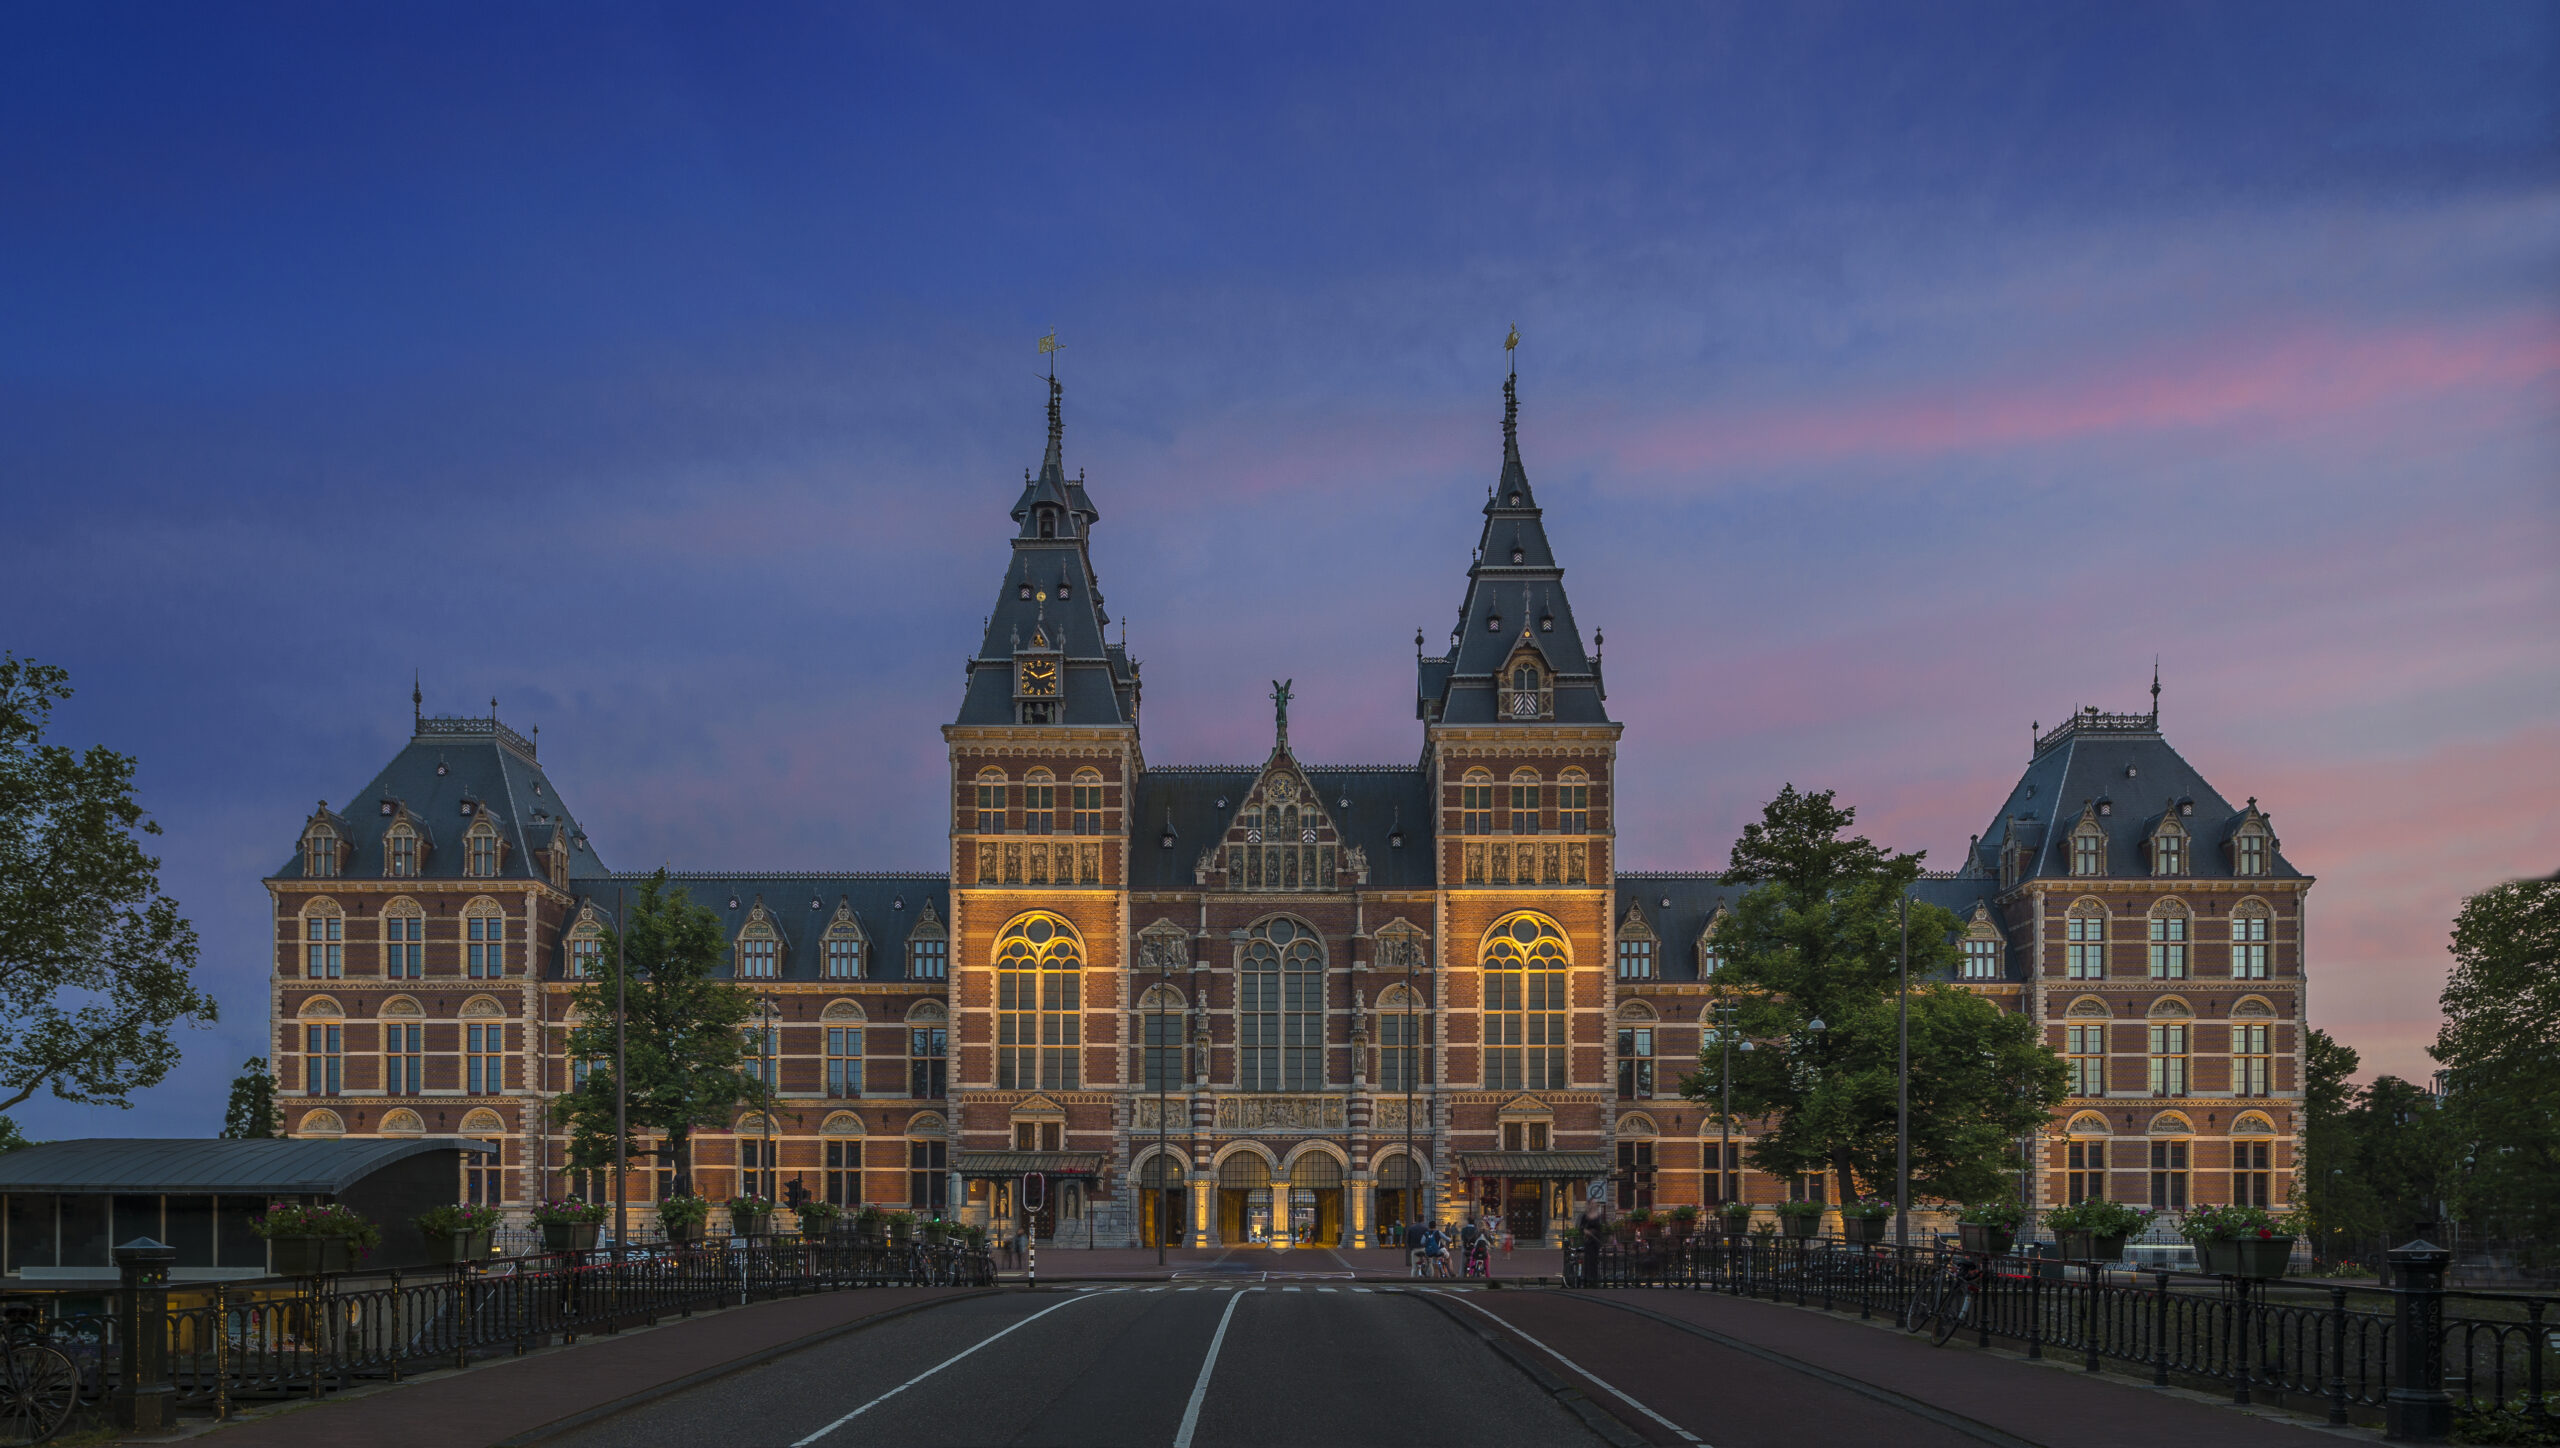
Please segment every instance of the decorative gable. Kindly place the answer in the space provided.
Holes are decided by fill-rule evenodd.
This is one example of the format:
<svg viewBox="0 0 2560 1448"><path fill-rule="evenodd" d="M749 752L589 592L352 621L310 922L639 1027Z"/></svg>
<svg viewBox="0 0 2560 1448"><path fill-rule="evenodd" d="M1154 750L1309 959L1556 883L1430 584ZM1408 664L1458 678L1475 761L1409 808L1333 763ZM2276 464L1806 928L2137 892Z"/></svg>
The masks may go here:
<svg viewBox="0 0 2560 1448"><path fill-rule="evenodd" d="M1311 891L1336 889L1344 866L1340 834L1321 800L1285 747L1276 751L1232 815L1220 843L1225 888L1232 890Z"/></svg>
<svg viewBox="0 0 2560 1448"><path fill-rule="evenodd" d="M2181 807L2177 801L2168 801L2146 842L2151 874L2155 876L2179 876L2192 873L2191 833L2180 821ZM2191 803L2184 808L2192 811Z"/></svg>

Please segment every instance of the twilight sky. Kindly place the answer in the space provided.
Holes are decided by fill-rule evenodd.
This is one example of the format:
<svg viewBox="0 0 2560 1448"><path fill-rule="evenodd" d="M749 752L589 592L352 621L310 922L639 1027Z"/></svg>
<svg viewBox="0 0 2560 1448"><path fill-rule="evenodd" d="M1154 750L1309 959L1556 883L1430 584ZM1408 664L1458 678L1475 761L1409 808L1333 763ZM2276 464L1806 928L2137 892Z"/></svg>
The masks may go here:
<svg viewBox="0 0 2560 1448"><path fill-rule="evenodd" d="M1043 442L1036 336L1059 329L1070 466L1088 469L1103 587L1145 668L1152 762L1246 762L1268 748L1267 679L1296 678L1295 744L1320 763L1412 759L1412 633L1445 639L1498 454L1502 335L1520 327L1523 447L1581 618L1606 630L1630 866L1709 867L1781 782L1839 789L1879 840L1952 862L2028 760L2029 728L2083 704L2138 709L2158 655L2167 735L2228 797L2259 796L2312 892L2312 1016L2386 1071L2424 1072L2450 917L2463 894L2560 858L2560 12L2546 5L1392 7L1101 10L1003 5L954 22L852 6L654 7L16 6L0 14L0 647L71 668L60 737L131 751L225 1016L130 1114L29 1104L31 1135L209 1134L240 1059L263 1050L267 875L317 798L344 802L404 740L413 666L436 709L541 726L543 760L615 866L934 868L944 827L940 736L1005 562L1006 509Z"/></svg>

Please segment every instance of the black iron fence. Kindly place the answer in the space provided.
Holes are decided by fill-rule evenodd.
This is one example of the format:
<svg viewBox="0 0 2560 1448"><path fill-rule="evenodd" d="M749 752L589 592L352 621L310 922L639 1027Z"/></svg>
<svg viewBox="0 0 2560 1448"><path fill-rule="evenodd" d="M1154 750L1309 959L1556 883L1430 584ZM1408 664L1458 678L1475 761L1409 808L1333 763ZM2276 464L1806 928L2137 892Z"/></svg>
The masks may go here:
<svg viewBox="0 0 2560 1448"><path fill-rule="evenodd" d="M147 1264L124 1264L128 1285L108 1294L12 1293L0 1309L21 1340L38 1342L67 1355L78 1370L82 1403L114 1406L120 1423L139 1417L146 1427L182 1412L227 1417L241 1404L320 1396L365 1382L399 1381L405 1376L725 1307L821 1292L908 1285L992 1286L996 1271L989 1253L960 1244L770 1237L722 1245L633 1244L626 1248L509 1257L443 1270L195 1283L161 1282Z"/></svg>
<svg viewBox="0 0 2560 1448"><path fill-rule="evenodd" d="M1902 1322L1947 1289L1951 1275L1973 1300L1961 1335L1986 1348L1996 1337L2035 1358L2064 1355L2093 1373L2110 1364L2145 1374L2156 1384L2208 1382L2228 1387L2235 1402L2267 1401L2326 1413L2331 1422L2382 1419L2397 1437L2441 1437L2457 1414L2505 1419L2537 1433L2557 1429L2547 1389L2560 1351L2560 1298L2444 1288L2445 1252L2393 1251L2391 1286L2344 1285L2317 1279L2254 1280L2010 1255L1981 1257L1943 1248L1711 1237L1606 1244L1595 1254L1567 1249L1564 1280L1569 1287L1652 1287L1712 1291Z"/></svg>

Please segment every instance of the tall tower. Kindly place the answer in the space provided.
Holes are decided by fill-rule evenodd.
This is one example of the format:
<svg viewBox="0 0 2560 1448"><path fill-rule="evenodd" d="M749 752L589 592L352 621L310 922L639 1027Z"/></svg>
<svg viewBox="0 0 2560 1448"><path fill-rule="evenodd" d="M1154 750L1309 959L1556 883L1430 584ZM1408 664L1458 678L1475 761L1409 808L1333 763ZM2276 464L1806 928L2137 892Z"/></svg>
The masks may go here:
<svg viewBox="0 0 2560 1448"><path fill-rule="evenodd" d="M969 1207L1006 1221L1022 1152L1042 1154L1058 1189L1049 1206L1074 1216L1111 1143L1111 1090L1120 1079L1118 975L1123 953L1129 802L1140 767L1138 667L1104 634L1108 619L1088 545L1099 510L1062 464L1061 386L1051 377L1046 454L1014 505L1010 559L980 647L968 663L966 693L956 721L944 728L951 770L953 1094L957 1105L955 1174L965 1180Z"/></svg>
<svg viewBox="0 0 2560 1448"><path fill-rule="evenodd" d="M1469 1179L1508 1175L1517 1158L1470 1155L1546 1150L1588 1166L1611 1144L1609 1040L1614 756L1621 727L1606 715L1598 660L1585 650L1520 454L1515 376L1505 380L1502 471L1483 508L1484 522L1451 646L1443 657L1420 659L1417 707L1426 725L1426 770L1438 813L1439 942L1450 1148ZM1561 1176L1538 1190L1561 1192Z"/></svg>

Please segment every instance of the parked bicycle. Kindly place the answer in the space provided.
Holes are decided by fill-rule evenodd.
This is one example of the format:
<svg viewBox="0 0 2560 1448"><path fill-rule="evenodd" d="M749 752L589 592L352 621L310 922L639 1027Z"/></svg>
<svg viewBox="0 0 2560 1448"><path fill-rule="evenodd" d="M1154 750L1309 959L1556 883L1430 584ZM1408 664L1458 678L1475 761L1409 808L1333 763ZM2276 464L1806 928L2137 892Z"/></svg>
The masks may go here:
<svg viewBox="0 0 2560 1448"><path fill-rule="evenodd" d="M1960 1329L1975 1322L1981 1310L1981 1296L1991 1274L1987 1260L1971 1254L1956 1254L1947 1258L1942 1271L1923 1279L1915 1289L1906 1310L1904 1329L1914 1333L1933 1327L1935 1344L1942 1346Z"/></svg>
<svg viewBox="0 0 2560 1448"><path fill-rule="evenodd" d="M0 1353L0 1444L13 1448L44 1443L61 1432L77 1407L81 1385L80 1374L72 1359L31 1326L21 1325L9 1329Z"/></svg>

